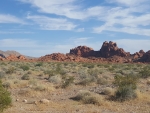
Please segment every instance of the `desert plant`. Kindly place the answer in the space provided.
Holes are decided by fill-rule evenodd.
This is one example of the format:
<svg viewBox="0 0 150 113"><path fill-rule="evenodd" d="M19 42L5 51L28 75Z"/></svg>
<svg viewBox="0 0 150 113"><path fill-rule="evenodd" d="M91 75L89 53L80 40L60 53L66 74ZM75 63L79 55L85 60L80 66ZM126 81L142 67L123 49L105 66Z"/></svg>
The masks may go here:
<svg viewBox="0 0 150 113"><path fill-rule="evenodd" d="M5 111L3 110L7 108L11 105L12 100L11 99L10 94L2 85L1 79L0 81L0 112L1 112Z"/></svg>
<svg viewBox="0 0 150 113"><path fill-rule="evenodd" d="M4 78L5 76L5 72L1 71L0 74L0 79Z"/></svg>
<svg viewBox="0 0 150 113"><path fill-rule="evenodd" d="M97 80L97 84L103 85L107 85L108 83L108 81L104 78L100 77L102 78L98 78Z"/></svg>
<svg viewBox="0 0 150 113"><path fill-rule="evenodd" d="M62 85L62 88L66 88L67 87L72 83L74 82L74 77L72 76L69 77L64 79L64 81Z"/></svg>
<svg viewBox="0 0 150 113"><path fill-rule="evenodd" d="M139 76L143 78L147 78L150 77L150 70L149 66L144 67L139 73Z"/></svg>
<svg viewBox="0 0 150 113"><path fill-rule="evenodd" d="M30 69L28 65L23 65L19 67L25 71L29 70Z"/></svg>
<svg viewBox="0 0 150 113"><path fill-rule="evenodd" d="M112 88L108 87L106 87L102 92L102 94L107 95L112 95L114 92Z"/></svg>
<svg viewBox="0 0 150 113"><path fill-rule="evenodd" d="M6 71L7 74L11 74L14 73L15 69L14 67L9 67Z"/></svg>
<svg viewBox="0 0 150 113"><path fill-rule="evenodd" d="M118 85L118 88L116 92L115 93L115 98L120 101L123 101L136 98L136 94L135 89L137 88L136 84L137 84L138 77L134 75L128 75L124 76L119 75L115 76L115 80L114 83L117 87Z"/></svg>
<svg viewBox="0 0 150 113"><path fill-rule="evenodd" d="M87 91L80 91L76 97L72 98L73 99L79 101L80 101L85 104L89 104L100 105L103 103L103 100L101 96L97 94Z"/></svg>
<svg viewBox="0 0 150 113"><path fill-rule="evenodd" d="M88 85L94 81L92 78L87 78L83 80L78 83L79 85L83 85L84 86Z"/></svg>
<svg viewBox="0 0 150 113"><path fill-rule="evenodd" d="M60 84L62 81L62 79L60 75L55 75L57 76L52 76L47 80L50 82L56 84Z"/></svg>
<svg viewBox="0 0 150 113"><path fill-rule="evenodd" d="M43 63L41 62L38 63L34 66L39 66L39 67L43 65Z"/></svg>
<svg viewBox="0 0 150 113"><path fill-rule="evenodd" d="M30 80L30 76L27 74L24 75L20 78L23 80Z"/></svg>

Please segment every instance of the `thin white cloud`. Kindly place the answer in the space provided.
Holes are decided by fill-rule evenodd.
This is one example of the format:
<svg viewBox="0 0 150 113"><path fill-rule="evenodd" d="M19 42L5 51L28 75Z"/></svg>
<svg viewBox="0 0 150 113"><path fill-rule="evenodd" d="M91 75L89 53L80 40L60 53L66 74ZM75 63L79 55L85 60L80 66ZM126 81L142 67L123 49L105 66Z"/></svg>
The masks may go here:
<svg viewBox="0 0 150 113"><path fill-rule="evenodd" d="M21 31L17 30L19 31L0 31L0 34L33 34L35 32L25 31Z"/></svg>
<svg viewBox="0 0 150 113"><path fill-rule="evenodd" d="M37 16L39 15L34 16L30 16L28 15L27 19L31 19L33 21L41 27L41 29L46 30L72 30L77 26L71 22L70 23L67 19L57 18L52 18L44 16Z"/></svg>
<svg viewBox="0 0 150 113"><path fill-rule="evenodd" d="M100 6L90 7L85 9L78 3L82 1L76 0L64 0L66 1L60 0L18 0L24 3L29 3L33 6L38 8L39 10L37 11L42 12L52 14L63 16L68 17L66 18L77 19L81 20L91 17L98 17L96 16L101 15L106 8L102 6Z"/></svg>
<svg viewBox="0 0 150 113"><path fill-rule="evenodd" d="M19 39L14 38L16 39L10 38L8 39L1 39L0 42L1 47L8 47L6 48L11 47L13 48L18 47L28 47L26 48L33 47L38 47L37 42L38 41L27 39L23 39L17 38Z"/></svg>
<svg viewBox="0 0 150 113"><path fill-rule="evenodd" d="M104 24L98 27L94 27L93 30L93 32L98 33L102 33L104 31L109 31L122 32L130 34L134 34L150 36L150 28L149 30L150 24L150 11L147 9L149 9L146 4L144 5L138 5L131 7L130 6L124 7L111 7L107 12L106 10L105 15L99 17L99 20L103 22L104 22ZM127 0L126 3L130 2ZM118 0L114 0L116 1ZM120 2L122 1L123 2L122 0ZM145 1L146 3L146 0Z"/></svg>
<svg viewBox="0 0 150 113"><path fill-rule="evenodd" d="M107 2L114 3L116 3L128 6L135 6L140 5L149 1L150 0L107 0Z"/></svg>
<svg viewBox="0 0 150 113"><path fill-rule="evenodd" d="M115 5L103 6L105 5L99 5L85 8L82 4L79 3L82 1L76 0L64 0L66 1L60 0L17 0L24 3L27 3L32 5L32 6L37 8L39 12L51 14L55 14L57 16L62 18L60 19L53 19L49 17L39 17L31 16L28 18L32 19L41 26L41 28L45 29L46 30L57 30L61 29L70 30L75 28L77 26L72 23L72 19L85 20L88 22L90 22L87 20L91 19L94 21L98 19L101 24L100 26L96 26L93 28L93 32L96 33L100 33L104 31L125 32L123 33L134 34L150 36L149 34L150 20L150 6L149 8L150 1L148 0L105 0L107 4L108 3L113 4ZM83 29L78 29L77 32L83 31ZM66 18L68 18L71 20L66 20ZM46 23L47 20L47 25Z"/></svg>
<svg viewBox="0 0 150 113"><path fill-rule="evenodd" d="M75 31L78 32L84 32L86 30L83 28L79 28Z"/></svg>
<svg viewBox="0 0 150 113"><path fill-rule="evenodd" d="M13 23L24 24L26 23L22 20L12 15L6 14L0 14L0 23Z"/></svg>

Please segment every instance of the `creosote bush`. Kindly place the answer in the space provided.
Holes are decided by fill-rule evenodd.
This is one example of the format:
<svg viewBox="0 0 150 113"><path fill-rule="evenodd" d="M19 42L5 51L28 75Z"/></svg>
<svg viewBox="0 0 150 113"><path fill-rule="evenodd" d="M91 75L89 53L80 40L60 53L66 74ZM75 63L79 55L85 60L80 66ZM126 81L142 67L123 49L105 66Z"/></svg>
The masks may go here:
<svg viewBox="0 0 150 113"><path fill-rule="evenodd" d="M20 78L23 80L30 80L30 76L27 74L24 75Z"/></svg>
<svg viewBox="0 0 150 113"><path fill-rule="evenodd" d="M64 78L64 81L62 85L62 88L65 88L69 86L70 85L72 85L70 84L74 82L74 78L75 77L71 76L67 78Z"/></svg>
<svg viewBox="0 0 150 113"><path fill-rule="evenodd" d="M0 81L0 112L1 112L5 111L3 110L7 108L11 105L12 100L11 99L10 94L2 85L1 79Z"/></svg>
<svg viewBox="0 0 150 113"><path fill-rule="evenodd" d="M19 67L25 71L29 70L30 69L28 65L23 65Z"/></svg>
<svg viewBox="0 0 150 113"><path fill-rule="evenodd" d="M150 77L150 67L148 66L144 67L139 73L139 76L142 78L146 78Z"/></svg>
<svg viewBox="0 0 150 113"><path fill-rule="evenodd" d="M15 69L14 67L9 67L6 72L7 74L11 74L14 73Z"/></svg>
<svg viewBox="0 0 150 113"><path fill-rule="evenodd" d="M138 77L133 75L128 75L124 76L119 75L115 76L115 80L114 83L117 87L118 85L118 88L116 92L115 91L115 96L116 100L121 101L123 101L132 99L136 98L136 93L135 91L137 87L136 85L138 80Z"/></svg>
<svg viewBox="0 0 150 113"><path fill-rule="evenodd" d="M101 105L103 102L103 100L101 96L97 94L87 91L81 90L83 91L80 91L76 97L72 98L74 100L82 102L84 104L88 104Z"/></svg>

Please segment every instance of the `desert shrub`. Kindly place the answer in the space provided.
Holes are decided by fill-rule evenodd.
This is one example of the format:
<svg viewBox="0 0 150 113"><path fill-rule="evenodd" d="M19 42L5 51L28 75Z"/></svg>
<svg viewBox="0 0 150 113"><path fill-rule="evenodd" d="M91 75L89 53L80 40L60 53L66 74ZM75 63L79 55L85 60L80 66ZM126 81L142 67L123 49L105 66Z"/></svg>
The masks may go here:
<svg viewBox="0 0 150 113"><path fill-rule="evenodd" d="M148 79L147 82L148 85L150 85L150 79Z"/></svg>
<svg viewBox="0 0 150 113"><path fill-rule="evenodd" d="M61 79L60 75L55 75L57 76L52 76L47 80L50 82L56 84L60 84L62 81L62 77Z"/></svg>
<svg viewBox="0 0 150 113"><path fill-rule="evenodd" d="M20 78L23 80L30 80L30 76L27 74L24 75Z"/></svg>
<svg viewBox="0 0 150 113"><path fill-rule="evenodd" d="M88 72L89 75L93 77L96 77L97 78L99 74L99 70L97 69L89 69Z"/></svg>
<svg viewBox="0 0 150 113"><path fill-rule="evenodd" d="M34 90L39 91L45 91L46 89L47 88L43 85L38 85L34 87Z"/></svg>
<svg viewBox="0 0 150 113"><path fill-rule="evenodd" d="M112 88L108 87L107 87L101 92L105 95L112 95L114 92Z"/></svg>
<svg viewBox="0 0 150 113"><path fill-rule="evenodd" d="M97 80L97 84L103 85L107 85L108 83L108 81L104 78L100 77L102 78L98 78Z"/></svg>
<svg viewBox="0 0 150 113"><path fill-rule="evenodd" d="M88 104L101 105L103 102L103 100L101 96L97 94L91 93L93 92L85 91L80 91L77 96L72 99L82 102L84 104Z"/></svg>
<svg viewBox="0 0 150 113"><path fill-rule="evenodd" d="M2 84L3 87L8 89L8 88L12 87L11 86L10 82L6 82Z"/></svg>
<svg viewBox="0 0 150 113"><path fill-rule="evenodd" d="M15 69L14 67L9 67L6 71L7 74L11 74L14 73Z"/></svg>
<svg viewBox="0 0 150 113"><path fill-rule="evenodd" d="M86 78L84 79L77 84L81 85L85 86L88 85L94 81L94 79L90 78Z"/></svg>
<svg viewBox="0 0 150 113"><path fill-rule="evenodd" d="M123 101L136 98L136 93L135 91L137 87L136 85L137 83L138 77L134 75L130 75L122 76L119 75L115 76L115 79L114 83L117 87L118 85L118 88L116 92L115 93L115 98L120 101Z"/></svg>
<svg viewBox="0 0 150 113"><path fill-rule="evenodd" d="M34 66L39 66L39 67L43 65L43 63L41 62L38 63Z"/></svg>
<svg viewBox="0 0 150 113"><path fill-rule="evenodd" d="M94 68L94 65L92 64L87 65L88 68Z"/></svg>
<svg viewBox="0 0 150 113"><path fill-rule="evenodd" d="M1 112L5 111L3 110L7 108L11 105L12 99L11 101L10 93L2 86L2 82L0 80L0 112Z"/></svg>
<svg viewBox="0 0 150 113"><path fill-rule="evenodd" d="M149 66L144 67L139 73L139 76L143 78L147 78L150 77L150 70Z"/></svg>
<svg viewBox="0 0 150 113"><path fill-rule="evenodd" d="M28 65L23 65L19 67L25 71L29 70L30 69Z"/></svg>
<svg viewBox="0 0 150 113"><path fill-rule="evenodd" d="M64 79L64 81L62 85L62 88L65 88L69 86L70 85L72 85L70 84L74 82L74 77L72 76L69 77Z"/></svg>
<svg viewBox="0 0 150 113"><path fill-rule="evenodd" d="M0 74L0 79L4 78L5 76L5 72L1 71Z"/></svg>

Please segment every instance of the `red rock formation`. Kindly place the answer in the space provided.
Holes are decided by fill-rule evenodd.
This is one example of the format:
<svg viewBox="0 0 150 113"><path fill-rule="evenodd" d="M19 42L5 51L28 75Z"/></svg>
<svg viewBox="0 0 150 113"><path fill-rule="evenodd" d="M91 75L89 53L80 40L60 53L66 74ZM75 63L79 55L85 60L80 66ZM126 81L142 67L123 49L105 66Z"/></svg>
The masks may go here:
<svg viewBox="0 0 150 113"><path fill-rule="evenodd" d="M87 57L92 56L92 52L95 51L91 48L86 46L79 46L75 48L70 50L70 54L75 55L82 57Z"/></svg>
<svg viewBox="0 0 150 113"><path fill-rule="evenodd" d="M113 56L117 55L116 56L126 57L130 55L130 53L129 52L125 52L122 48L118 48L116 43L110 41L109 43L106 41L105 41L102 46L100 50L101 57L108 58L112 56Z"/></svg>
<svg viewBox="0 0 150 113"><path fill-rule="evenodd" d="M10 56L6 57L6 60L14 61L18 60L17 56L13 55L8 55Z"/></svg>
<svg viewBox="0 0 150 113"><path fill-rule="evenodd" d="M65 54L57 53L52 53L54 54L46 55L44 56L39 58L38 60L43 61L50 61L54 60L58 61L62 61L66 59L66 55Z"/></svg>
<svg viewBox="0 0 150 113"><path fill-rule="evenodd" d="M141 51L135 53L132 55L134 60L141 58L145 53L143 50L139 50Z"/></svg>
<svg viewBox="0 0 150 113"><path fill-rule="evenodd" d="M17 57L19 60L26 60L26 57L22 55L21 55Z"/></svg>
<svg viewBox="0 0 150 113"><path fill-rule="evenodd" d="M150 50L148 51L144 54L143 55L140 60L142 62L150 62Z"/></svg>

